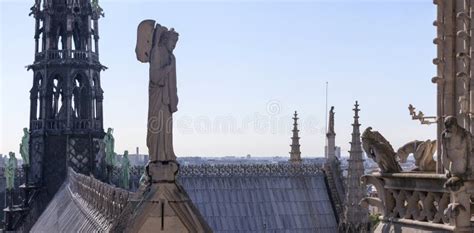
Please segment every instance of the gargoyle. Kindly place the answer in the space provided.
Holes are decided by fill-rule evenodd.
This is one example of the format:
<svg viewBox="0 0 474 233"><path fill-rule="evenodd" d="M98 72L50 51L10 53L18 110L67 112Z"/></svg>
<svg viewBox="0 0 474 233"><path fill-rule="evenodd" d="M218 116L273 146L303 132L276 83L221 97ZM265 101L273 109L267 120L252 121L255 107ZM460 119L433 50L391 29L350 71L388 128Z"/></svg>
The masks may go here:
<svg viewBox="0 0 474 233"><path fill-rule="evenodd" d="M457 191L463 184L463 180L469 175L469 166L472 149L472 137L471 133L459 125L456 118L452 116L447 116L444 122L445 129L442 134L442 161L444 168L448 171L447 174L448 180L445 184L445 186Z"/></svg>
<svg viewBox="0 0 474 233"><path fill-rule="evenodd" d="M409 154L413 154L415 159L415 165L417 166L413 171L436 171L436 162L433 158L434 153L436 150L437 144L436 140L430 141L432 140L422 141L415 140L408 143L398 149L396 155L402 163L406 162L407 158Z"/></svg>
<svg viewBox="0 0 474 233"><path fill-rule="evenodd" d="M396 154L393 148L389 142L377 131L372 131L372 127L368 127L361 136L362 140L362 145L364 150L370 158L374 160L378 165L382 173L394 173L401 172L402 170L399 164L396 160Z"/></svg>

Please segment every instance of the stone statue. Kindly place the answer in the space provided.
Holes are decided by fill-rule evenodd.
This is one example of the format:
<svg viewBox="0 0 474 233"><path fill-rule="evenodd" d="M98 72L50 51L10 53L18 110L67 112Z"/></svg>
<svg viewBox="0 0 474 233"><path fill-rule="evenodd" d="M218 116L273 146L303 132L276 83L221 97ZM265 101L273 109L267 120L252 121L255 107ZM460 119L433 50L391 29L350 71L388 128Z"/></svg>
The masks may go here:
<svg viewBox="0 0 474 233"><path fill-rule="evenodd" d="M129 187L130 173L130 161L128 157L128 151L126 150L125 149L121 164L121 177L122 187L127 190L131 187Z"/></svg>
<svg viewBox="0 0 474 233"><path fill-rule="evenodd" d="M150 185L151 181L151 179L149 175L149 167L147 163L145 166L145 168L142 175L141 176L139 180L139 184L141 187L145 187Z"/></svg>
<svg viewBox="0 0 474 233"><path fill-rule="evenodd" d="M179 34L172 28L170 30L158 24L153 20L143 20L138 27L138 32L136 50L137 59L141 62L150 62L149 75L149 102L148 121L147 144L151 162L162 161L176 161L176 156L173 148L172 135L172 114L177 111L178 98L177 94L176 67L175 57L173 51L177 43Z"/></svg>
<svg viewBox="0 0 474 233"><path fill-rule="evenodd" d="M334 110L334 106L331 106L329 118L329 124L328 129L329 127L328 131L332 133L334 133L334 118L335 114Z"/></svg>
<svg viewBox="0 0 474 233"><path fill-rule="evenodd" d="M7 165L5 171L6 185L6 189L8 190L12 190L14 187L14 183L16 174L17 164L17 160L15 156L15 153L11 152L9 154L9 158L7 162Z"/></svg>
<svg viewBox="0 0 474 233"><path fill-rule="evenodd" d="M175 180L180 167L173 149L172 135L172 114L177 111L178 102L176 76L176 63L173 51L178 40L178 34L172 29L168 29L158 24L153 20L144 20L138 26L137 34L136 57L140 62L149 63L149 100L147 142L149 153L149 160L145 168L145 173L141 179L141 185L134 196L129 202L131 210L127 221L121 221L126 224L112 229L113 232L148 232L159 229L165 232L190 232L203 233L212 231L187 194L185 189ZM158 203L165 212L151 211L157 209Z"/></svg>
<svg viewBox="0 0 474 233"><path fill-rule="evenodd" d="M91 7L93 11L96 15L99 15L103 17L106 15L103 12L103 8L101 8L99 4L99 0L92 0L91 3Z"/></svg>
<svg viewBox="0 0 474 233"><path fill-rule="evenodd" d="M29 144L30 136L27 128L25 128L23 129L24 135L21 140L20 147L20 154L22 158L23 162L23 163L25 166L29 166Z"/></svg>
<svg viewBox="0 0 474 233"><path fill-rule="evenodd" d="M30 11L29 16L34 15L36 16L40 11L40 8L41 0L35 0L35 4L30 8L31 12Z"/></svg>
<svg viewBox="0 0 474 233"><path fill-rule="evenodd" d="M372 127L368 127L361 136L362 140L362 145L364 150L370 158L374 160L378 165L382 173L397 173L402 171L402 170L399 164L396 160L396 154L393 148L389 142L377 131L372 131Z"/></svg>
<svg viewBox="0 0 474 233"><path fill-rule="evenodd" d="M437 144L436 140L432 141L431 140L423 141L414 140L414 141L408 143L403 146L397 150L396 156L399 158L402 163L406 162L407 158L410 154L414 154L416 168L412 171L429 171L433 172L436 171L436 161L432 158L436 150Z"/></svg>
<svg viewBox="0 0 474 233"><path fill-rule="evenodd" d="M114 151L115 140L112 134L113 133L113 129L112 128L108 128L107 133L104 137L103 141L105 145L105 150L106 158L105 158L107 166L114 166L115 164L115 158L116 154Z"/></svg>
<svg viewBox="0 0 474 233"><path fill-rule="evenodd" d="M470 160L470 156L472 153L472 134L460 126L459 126L456 118L452 116L447 116L444 122L445 129L442 134L442 162L444 167L447 171L447 177L449 178L445 185L448 187L459 187L468 174L468 167Z"/></svg>

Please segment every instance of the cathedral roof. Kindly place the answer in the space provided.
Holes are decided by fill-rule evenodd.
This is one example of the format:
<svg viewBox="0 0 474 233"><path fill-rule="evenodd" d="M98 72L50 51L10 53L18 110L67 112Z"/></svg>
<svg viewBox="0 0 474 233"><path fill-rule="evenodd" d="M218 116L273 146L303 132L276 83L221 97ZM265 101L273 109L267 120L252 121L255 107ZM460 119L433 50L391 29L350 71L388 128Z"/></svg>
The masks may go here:
<svg viewBox="0 0 474 233"><path fill-rule="evenodd" d="M183 166L178 179L194 203L215 233L252 232L337 232L337 223L332 204L329 197L324 174L318 164L272 164L234 165L195 165Z"/></svg>
<svg viewBox="0 0 474 233"><path fill-rule="evenodd" d="M93 214L94 210L82 204L80 199L73 194L68 187L68 184L64 184L49 204L46 210L44 211L31 230L31 232L46 232L50 233L73 232L104 232L111 227L108 222L102 220L103 218L100 213Z"/></svg>
<svg viewBox="0 0 474 233"><path fill-rule="evenodd" d="M333 206L328 190L325 176L320 165L316 164L263 164L241 165L233 164L231 165L190 165L181 167L178 179L180 184L186 191L194 204L215 233L254 232L297 232L337 232L337 222ZM69 171L69 177L33 227L32 232L108 232L120 214L124 205L119 202L129 194L124 190L118 189L89 177ZM90 190L99 190L94 193Z"/></svg>
<svg viewBox="0 0 474 233"><path fill-rule="evenodd" d="M107 232L111 229L121 213L126 204L130 194L128 191L114 187L91 177L76 173L71 169L69 169L68 179L66 180L35 224L30 232L40 232L57 233L64 232Z"/></svg>

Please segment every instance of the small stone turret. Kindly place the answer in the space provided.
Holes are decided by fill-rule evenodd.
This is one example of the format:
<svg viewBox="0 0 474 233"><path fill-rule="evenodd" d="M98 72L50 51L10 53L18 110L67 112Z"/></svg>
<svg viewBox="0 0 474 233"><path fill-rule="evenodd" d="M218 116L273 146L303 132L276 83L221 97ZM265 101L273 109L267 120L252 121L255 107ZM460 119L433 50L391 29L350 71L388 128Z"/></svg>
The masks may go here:
<svg viewBox="0 0 474 233"><path fill-rule="evenodd" d="M299 163L302 161L301 158L301 154L299 140L300 139L299 134L298 125L297 121L298 121L297 111L295 111L293 119L294 121L293 128L292 132L293 132L292 140L290 156L290 160L288 161L295 163Z"/></svg>
<svg viewBox="0 0 474 233"><path fill-rule="evenodd" d="M352 125L353 127L351 146L349 153L350 157L348 160L349 168L348 166L347 184L347 188L345 204L344 219L344 232L368 232L368 209L359 206L359 201L366 197L366 193L365 186L360 184L360 179L364 174L363 153L361 143L360 125L358 112L360 111L358 102L356 100L354 111L354 121Z"/></svg>

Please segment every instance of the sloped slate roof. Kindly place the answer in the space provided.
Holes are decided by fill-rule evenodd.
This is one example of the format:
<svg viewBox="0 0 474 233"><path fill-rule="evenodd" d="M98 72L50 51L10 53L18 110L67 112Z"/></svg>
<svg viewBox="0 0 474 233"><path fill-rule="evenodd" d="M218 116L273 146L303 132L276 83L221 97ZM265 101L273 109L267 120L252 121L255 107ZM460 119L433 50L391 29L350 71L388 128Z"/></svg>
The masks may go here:
<svg viewBox="0 0 474 233"><path fill-rule="evenodd" d="M260 232L267 232L278 233L282 232L303 233L326 232L330 233L337 232L337 224L336 219L326 186L324 175L319 165L312 164L292 165L288 164L264 165L191 165L182 167L178 179L194 203L215 233Z"/></svg>
<svg viewBox="0 0 474 233"><path fill-rule="evenodd" d="M180 183L185 189L192 201L215 233L234 233L241 232L258 233L262 232L283 233L326 233L337 232L337 223L326 185L325 176L318 164L303 164L299 165L281 164L275 165L259 164L255 165L196 165L182 166L178 178ZM117 197L110 193L113 188L92 178L70 172L70 177L61 188L33 227L31 232L106 232L111 229L113 220L117 220L115 212L103 211L112 205L106 201ZM95 203L95 201L103 197L101 202Z"/></svg>
<svg viewBox="0 0 474 233"><path fill-rule="evenodd" d="M125 190L117 188L102 182L92 177L79 174L69 169L68 177L40 217L31 230L31 232L59 233L66 232L108 232L118 218L127 202L130 193Z"/></svg>
<svg viewBox="0 0 474 233"><path fill-rule="evenodd" d="M31 230L31 232L48 233L77 232L105 232L110 227L108 224L100 223L97 216L92 215L92 211L88 210L87 206L82 204L79 197L77 197L71 192L67 183L65 182L48 206L37 221Z"/></svg>

